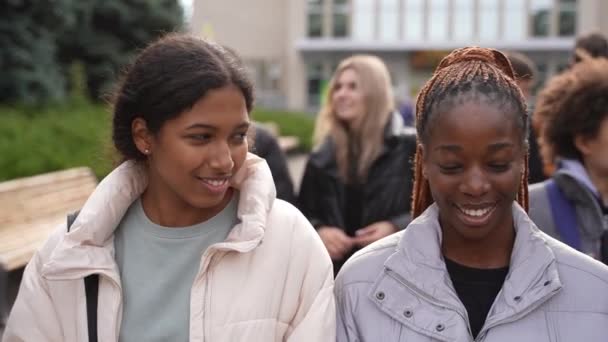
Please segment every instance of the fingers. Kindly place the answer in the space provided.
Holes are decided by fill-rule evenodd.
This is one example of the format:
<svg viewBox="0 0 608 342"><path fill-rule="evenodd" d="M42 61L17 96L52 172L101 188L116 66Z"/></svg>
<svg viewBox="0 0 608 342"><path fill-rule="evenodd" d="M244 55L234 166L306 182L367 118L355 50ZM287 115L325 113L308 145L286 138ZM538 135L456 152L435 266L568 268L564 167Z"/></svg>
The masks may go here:
<svg viewBox="0 0 608 342"><path fill-rule="evenodd" d="M346 235L341 229L333 227L323 227L318 230L318 232L327 249L329 254L332 259L337 260L341 259L352 249L355 244L354 239Z"/></svg>
<svg viewBox="0 0 608 342"><path fill-rule="evenodd" d="M355 234L357 237L374 234L375 233L377 229L375 225L371 225L364 228L362 228L356 231Z"/></svg>

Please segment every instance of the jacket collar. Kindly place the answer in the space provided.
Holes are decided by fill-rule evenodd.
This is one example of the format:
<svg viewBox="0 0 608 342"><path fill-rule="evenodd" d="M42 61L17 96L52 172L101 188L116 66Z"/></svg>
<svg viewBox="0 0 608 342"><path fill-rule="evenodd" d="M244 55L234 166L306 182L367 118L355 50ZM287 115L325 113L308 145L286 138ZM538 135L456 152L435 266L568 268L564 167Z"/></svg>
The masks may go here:
<svg viewBox="0 0 608 342"><path fill-rule="evenodd" d="M117 280L118 271L114 258L113 234L129 207L143 192L147 186L147 176L143 165L129 161L120 165L101 181L82 208L69 233L65 234L53 251L48 261L43 265L42 275L48 279L76 279L92 273L103 273ZM269 167L261 158L249 153L244 164L231 181L231 186L240 191L237 215L240 221L231 231L225 241L213 246L218 249L242 252L250 251L260 244L263 239L267 216L277 195Z"/></svg>
<svg viewBox="0 0 608 342"><path fill-rule="evenodd" d="M373 286L369 297L378 304L382 310L414 329L441 340L448 340L451 333L462 334L462 327L455 323L455 311L462 317L466 317L466 312L454 289L441 252L441 228L438 221L438 207L434 204L405 229L396 250L386 261L384 270ZM513 204L513 213L516 235L512 253L509 272L484 325L485 329L519 315L524 315L543 303L560 289L562 285L559 278L554 254L525 212L518 204ZM393 298L397 302L387 300L379 301L374 290L396 288L393 284L396 280L411 292L416 293L414 297L401 293L385 294L386 298ZM394 315L395 311L421 306L434 313L430 316L419 315L417 320L409 320L400 315ZM431 328L440 323L446 327L445 332L439 334ZM452 310L438 310L433 308L447 308ZM421 316L429 318L421 320Z"/></svg>
<svg viewBox="0 0 608 342"><path fill-rule="evenodd" d="M584 202L588 200L585 193L588 192L592 194L598 202L601 197L597 189L591 180L587 171L581 162L571 159L563 159L559 161L559 167L553 177L555 181L559 183L566 193L566 196L574 200L579 200Z"/></svg>

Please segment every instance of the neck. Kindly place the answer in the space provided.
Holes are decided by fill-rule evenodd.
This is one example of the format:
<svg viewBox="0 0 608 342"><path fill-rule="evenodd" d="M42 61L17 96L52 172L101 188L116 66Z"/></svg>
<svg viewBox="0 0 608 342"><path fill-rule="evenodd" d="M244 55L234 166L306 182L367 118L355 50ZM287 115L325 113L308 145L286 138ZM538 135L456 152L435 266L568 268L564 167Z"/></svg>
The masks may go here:
<svg viewBox="0 0 608 342"><path fill-rule="evenodd" d="M144 211L147 217L154 223L164 227L185 227L194 225L208 220L216 215L223 210L232 198L233 191L230 187L225 196L219 204L210 208L196 208L174 194L173 196L167 195L167 192L161 192L150 184L141 197L142 205Z"/></svg>
<svg viewBox="0 0 608 342"><path fill-rule="evenodd" d="M605 206L608 205L608 175L602 173L595 169L590 167L586 167L587 172L591 181L598 191L603 202Z"/></svg>
<svg viewBox="0 0 608 342"><path fill-rule="evenodd" d="M442 229L443 234L442 245L442 251L445 257L458 263L473 268L489 269L506 267L510 264L511 254L513 248L515 237L515 232L511 225L508 229L502 229L491 236L483 239L475 240L466 239L452 229Z"/></svg>

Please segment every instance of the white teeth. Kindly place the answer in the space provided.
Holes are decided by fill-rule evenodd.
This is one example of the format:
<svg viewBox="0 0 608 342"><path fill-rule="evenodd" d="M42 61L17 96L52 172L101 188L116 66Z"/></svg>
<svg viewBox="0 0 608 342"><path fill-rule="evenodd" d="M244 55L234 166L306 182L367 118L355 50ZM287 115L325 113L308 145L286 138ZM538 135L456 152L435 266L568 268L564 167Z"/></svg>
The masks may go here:
<svg viewBox="0 0 608 342"><path fill-rule="evenodd" d="M461 211L465 214L469 216L478 217L485 215L492 210L492 207L489 208L472 210L460 208Z"/></svg>
<svg viewBox="0 0 608 342"><path fill-rule="evenodd" d="M213 186L218 187L224 185L227 181L226 179L220 180L216 180L204 179L203 181Z"/></svg>

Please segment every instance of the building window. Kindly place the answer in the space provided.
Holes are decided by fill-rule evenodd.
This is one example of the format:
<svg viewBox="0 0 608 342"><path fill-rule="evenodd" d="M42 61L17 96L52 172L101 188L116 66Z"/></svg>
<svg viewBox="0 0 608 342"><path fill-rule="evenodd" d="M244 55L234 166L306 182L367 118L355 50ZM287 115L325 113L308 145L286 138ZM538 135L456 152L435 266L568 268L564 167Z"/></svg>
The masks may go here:
<svg viewBox="0 0 608 342"><path fill-rule="evenodd" d="M539 37L545 37L550 35L551 10L552 0L532 0L530 5L531 5L532 36Z"/></svg>
<svg viewBox="0 0 608 342"><path fill-rule="evenodd" d="M510 0L504 2L504 13L502 30L502 37L506 40L525 40L527 35L526 6L525 0Z"/></svg>
<svg viewBox="0 0 608 342"><path fill-rule="evenodd" d="M353 0L353 14L352 12L353 23L351 28L353 39L357 40L370 41L374 39L374 13L375 11L374 0Z"/></svg>
<svg viewBox="0 0 608 342"><path fill-rule="evenodd" d="M559 5L559 28L558 32L559 36L574 36L576 31L577 4L576 0L560 0Z"/></svg>
<svg viewBox="0 0 608 342"><path fill-rule="evenodd" d="M404 29L403 36L405 40L419 41L423 39L423 28L424 6L424 0L405 0L404 6L403 21L404 22L403 29Z"/></svg>
<svg viewBox="0 0 608 342"><path fill-rule="evenodd" d="M349 29L349 4L348 0L333 0L333 28L332 33L333 37L347 37L349 34L348 27Z"/></svg>
<svg viewBox="0 0 608 342"><path fill-rule="evenodd" d="M380 0L379 3L380 7L379 24L379 39L382 41L395 41L399 39L399 34L398 30L399 26L398 22L399 10L399 4L398 0Z"/></svg>
<svg viewBox="0 0 608 342"><path fill-rule="evenodd" d="M320 107L321 94L323 87L324 82L323 71L323 64L319 62L313 62L307 65L307 90L308 106L311 108L316 108Z"/></svg>
<svg viewBox="0 0 608 342"><path fill-rule="evenodd" d="M308 0L307 4L308 18L308 37L315 38L323 36L323 15L322 0Z"/></svg>
<svg viewBox="0 0 608 342"><path fill-rule="evenodd" d="M483 1L479 1L478 31L478 35L481 41L495 41L498 39L499 17L499 7L498 0L485 0Z"/></svg>
<svg viewBox="0 0 608 342"><path fill-rule="evenodd" d="M453 0L453 8L454 12L452 32L452 39L459 41L467 41L473 39L474 7L473 0Z"/></svg>
<svg viewBox="0 0 608 342"><path fill-rule="evenodd" d="M430 12L428 16L429 20L427 26L429 37L430 40L441 41L447 40L448 34L448 0L431 0L429 8Z"/></svg>

